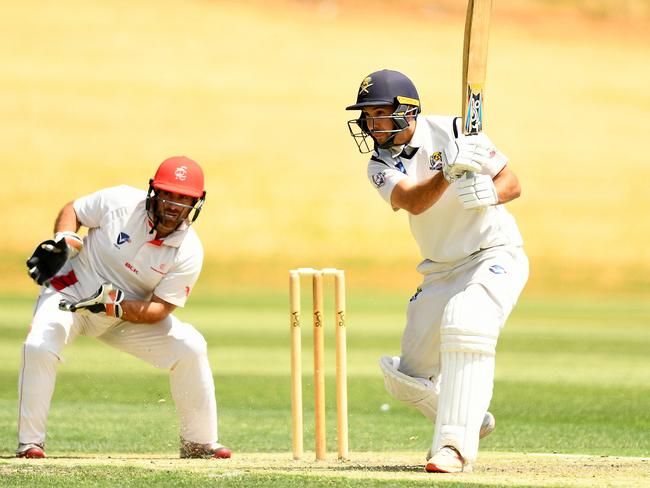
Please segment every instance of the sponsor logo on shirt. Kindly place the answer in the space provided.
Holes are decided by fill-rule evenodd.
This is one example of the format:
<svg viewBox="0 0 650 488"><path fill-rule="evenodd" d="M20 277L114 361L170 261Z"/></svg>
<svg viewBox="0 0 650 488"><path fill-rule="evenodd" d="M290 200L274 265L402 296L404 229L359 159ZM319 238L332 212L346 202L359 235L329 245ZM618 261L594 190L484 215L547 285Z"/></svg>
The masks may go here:
<svg viewBox="0 0 650 488"><path fill-rule="evenodd" d="M490 266L489 271L490 271L495 274L506 274L506 270L501 266L497 264Z"/></svg>
<svg viewBox="0 0 650 488"><path fill-rule="evenodd" d="M131 241L130 236L124 232L120 232L116 240L115 246L119 249L121 245L132 242Z"/></svg>
<svg viewBox="0 0 650 488"><path fill-rule="evenodd" d="M434 171L438 171L442 170L443 162L443 153L440 151L435 151L430 157L430 170Z"/></svg>
<svg viewBox="0 0 650 488"><path fill-rule="evenodd" d="M373 182L377 188L380 188L385 185L386 181L385 176L385 172L383 171L373 175L372 178Z"/></svg>
<svg viewBox="0 0 650 488"><path fill-rule="evenodd" d="M139 274L139 270L134 267L131 263L127 262L125 262L125 267L130 270L137 275Z"/></svg>
<svg viewBox="0 0 650 488"><path fill-rule="evenodd" d="M150 265L150 269L162 275L164 275L168 273L164 269L168 266L164 263L161 263L163 264L159 264L157 267L151 266Z"/></svg>

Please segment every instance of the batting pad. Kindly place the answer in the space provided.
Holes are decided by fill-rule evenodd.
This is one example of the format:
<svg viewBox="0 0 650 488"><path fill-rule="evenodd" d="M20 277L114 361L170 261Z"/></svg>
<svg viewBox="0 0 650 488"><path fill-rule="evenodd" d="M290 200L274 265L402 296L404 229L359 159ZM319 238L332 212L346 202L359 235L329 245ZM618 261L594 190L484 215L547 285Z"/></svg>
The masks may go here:
<svg viewBox="0 0 650 488"><path fill-rule="evenodd" d="M473 463L477 457L480 427L492 397L495 362L495 351L500 324L497 308L485 289L479 285L473 285L453 297L448 303L443 314L441 333L441 383L436 426L432 447L433 454L446 445L456 447L468 464Z"/></svg>
<svg viewBox="0 0 650 488"><path fill-rule="evenodd" d="M438 392L433 382L423 378L415 378L398 371L400 357L381 356L379 364L384 376L385 389L396 399L402 401L415 407L427 418L434 423L436 419L438 396Z"/></svg>

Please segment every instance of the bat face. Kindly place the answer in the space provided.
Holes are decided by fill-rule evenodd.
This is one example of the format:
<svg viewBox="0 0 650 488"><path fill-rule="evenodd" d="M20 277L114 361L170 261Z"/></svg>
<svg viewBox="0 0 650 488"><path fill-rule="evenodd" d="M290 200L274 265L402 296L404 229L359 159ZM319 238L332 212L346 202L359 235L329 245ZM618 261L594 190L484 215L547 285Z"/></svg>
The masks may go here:
<svg viewBox="0 0 650 488"><path fill-rule="evenodd" d="M477 134L483 130L483 114L484 88L486 73L489 26L492 0L469 0L465 28L463 55L462 115L463 119L463 131L466 135Z"/></svg>

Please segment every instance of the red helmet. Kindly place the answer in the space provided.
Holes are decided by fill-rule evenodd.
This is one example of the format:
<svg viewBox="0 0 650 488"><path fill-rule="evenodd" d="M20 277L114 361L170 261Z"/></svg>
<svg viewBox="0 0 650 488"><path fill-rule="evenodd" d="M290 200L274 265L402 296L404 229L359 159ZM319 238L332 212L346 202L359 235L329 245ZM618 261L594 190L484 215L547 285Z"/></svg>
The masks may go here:
<svg viewBox="0 0 650 488"><path fill-rule="evenodd" d="M204 176L201 167L193 160L184 156L175 156L167 159L162 162L156 172L154 178L150 181L151 187L156 190L162 190L202 199L205 195L204 182Z"/></svg>

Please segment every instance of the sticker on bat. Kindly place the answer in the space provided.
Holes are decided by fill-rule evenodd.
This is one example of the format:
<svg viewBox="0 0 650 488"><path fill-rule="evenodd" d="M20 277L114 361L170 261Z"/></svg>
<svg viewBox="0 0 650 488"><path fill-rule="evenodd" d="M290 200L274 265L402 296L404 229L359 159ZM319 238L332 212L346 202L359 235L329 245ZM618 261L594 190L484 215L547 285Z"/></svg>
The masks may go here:
<svg viewBox="0 0 650 488"><path fill-rule="evenodd" d="M481 86L473 86L469 85L467 89L467 112L465 115L465 134L475 134L482 131L482 109L483 103Z"/></svg>

